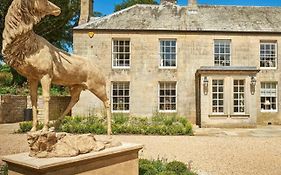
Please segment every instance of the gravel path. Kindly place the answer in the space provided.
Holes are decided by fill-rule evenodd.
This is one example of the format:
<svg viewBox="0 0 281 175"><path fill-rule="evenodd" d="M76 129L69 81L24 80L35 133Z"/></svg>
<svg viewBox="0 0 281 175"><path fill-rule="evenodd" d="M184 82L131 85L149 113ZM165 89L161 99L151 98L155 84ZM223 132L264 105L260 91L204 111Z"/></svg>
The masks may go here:
<svg viewBox="0 0 281 175"><path fill-rule="evenodd" d="M140 154L142 158L154 159L161 158L171 160L179 160L187 163L192 161L192 168L195 170L199 170L205 172L209 175L281 175L281 137L235 137L225 136L221 137L199 136L194 137L186 136L114 136L114 139L126 142L131 142L144 144L146 146ZM16 127L13 125L0 125L0 156L28 151L25 134L10 134Z"/></svg>

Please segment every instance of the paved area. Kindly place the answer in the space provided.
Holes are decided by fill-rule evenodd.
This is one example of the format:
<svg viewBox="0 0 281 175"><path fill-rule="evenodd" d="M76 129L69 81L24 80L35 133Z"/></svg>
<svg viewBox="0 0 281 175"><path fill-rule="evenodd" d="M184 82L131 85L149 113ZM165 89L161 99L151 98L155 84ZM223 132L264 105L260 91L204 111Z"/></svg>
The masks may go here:
<svg viewBox="0 0 281 175"><path fill-rule="evenodd" d="M202 136L118 136L114 136L114 139L126 142L141 143L145 146L140 155L142 158L155 159L179 160L191 165L192 169L199 171L201 175L281 175L281 138L279 134L281 127L275 126L269 127L260 127L256 129L196 129L196 133ZM28 151L26 140L26 135L22 134L11 134L17 129L17 125L0 125L0 157L4 155ZM104 136L98 136L99 138Z"/></svg>
<svg viewBox="0 0 281 175"><path fill-rule="evenodd" d="M281 126L271 125L267 126L259 126L256 128L234 128L228 129L222 128L224 129L218 128L199 128L193 127L194 129L194 135L197 136L224 136L243 137L281 137Z"/></svg>

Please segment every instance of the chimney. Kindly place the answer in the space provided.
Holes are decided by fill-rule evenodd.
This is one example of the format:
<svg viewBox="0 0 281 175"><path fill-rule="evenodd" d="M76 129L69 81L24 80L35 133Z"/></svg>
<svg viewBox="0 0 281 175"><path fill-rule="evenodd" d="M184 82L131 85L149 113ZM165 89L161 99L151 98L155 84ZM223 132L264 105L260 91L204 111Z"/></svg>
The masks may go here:
<svg viewBox="0 0 281 175"><path fill-rule="evenodd" d="M197 0L188 0L188 6L197 6Z"/></svg>
<svg viewBox="0 0 281 175"><path fill-rule="evenodd" d="M160 4L162 4L166 2L171 2L169 3L177 4L177 0L160 0Z"/></svg>
<svg viewBox="0 0 281 175"><path fill-rule="evenodd" d="M92 17L93 11L93 1L95 0L81 0L81 8L80 12L79 25L89 22L91 15Z"/></svg>

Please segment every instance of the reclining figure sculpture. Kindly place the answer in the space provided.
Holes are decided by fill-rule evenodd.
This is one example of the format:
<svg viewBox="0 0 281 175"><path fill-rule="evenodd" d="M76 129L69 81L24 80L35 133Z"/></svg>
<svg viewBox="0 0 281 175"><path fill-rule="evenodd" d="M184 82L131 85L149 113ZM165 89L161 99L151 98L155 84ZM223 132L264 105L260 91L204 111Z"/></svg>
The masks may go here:
<svg viewBox="0 0 281 175"><path fill-rule="evenodd" d="M68 114L74 105L78 102L81 91L87 89L99 98L103 103L106 109L107 114L108 134L111 135L111 121L110 102L107 96L106 89L106 82L104 76L95 64L93 59L72 55L61 50L55 47L42 37L37 35L33 30L34 25L40 22L42 18L48 15L58 16L61 12L60 8L47 0L14 0L9 8L8 12L5 19L5 26L3 34L3 46L2 51L5 62L22 75L27 78L30 86L30 91L33 115L33 126L31 131L36 131L38 123L37 112L37 93L39 80L41 82L42 86L44 102L44 124L43 131L48 131L49 127L49 109L50 91L51 83L58 85L67 86L70 90L71 100L68 106L59 119L61 121L64 116Z"/></svg>

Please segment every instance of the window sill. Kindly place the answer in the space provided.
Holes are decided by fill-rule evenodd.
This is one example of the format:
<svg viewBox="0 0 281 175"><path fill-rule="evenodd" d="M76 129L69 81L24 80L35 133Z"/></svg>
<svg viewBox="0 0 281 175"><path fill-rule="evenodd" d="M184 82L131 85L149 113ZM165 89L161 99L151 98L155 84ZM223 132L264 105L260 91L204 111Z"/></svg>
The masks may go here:
<svg viewBox="0 0 281 175"><path fill-rule="evenodd" d="M237 119L246 119L250 118L250 115L248 114L232 114L231 113L230 118Z"/></svg>
<svg viewBox="0 0 281 175"><path fill-rule="evenodd" d="M164 70L168 69L172 69L173 70L177 69L177 67L159 67L159 69L164 69Z"/></svg>
<svg viewBox="0 0 281 175"><path fill-rule="evenodd" d="M131 112L129 111L113 111L112 109L112 113L126 113L126 114Z"/></svg>
<svg viewBox="0 0 281 175"><path fill-rule="evenodd" d="M277 70L277 67L260 67L260 70Z"/></svg>
<svg viewBox="0 0 281 175"><path fill-rule="evenodd" d="M121 69L130 69L130 66L123 66L117 67L113 66L112 69L118 69L116 70Z"/></svg>
<svg viewBox="0 0 281 175"><path fill-rule="evenodd" d="M279 111L277 110L262 110L259 112L266 113L277 113Z"/></svg>
<svg viewBox="0 0 281 175"><path fill-rule="evenodd" d="M159 110L159 113L176 113L178 111L174 110Z"/></svg>
<svg viewBox="0 0 281 175"><path fill-rule="evenodd" d="M217 113L219 114L213 114L209 115L209 118L228 118L228 115L226 114L221 114Z"/></svg>

